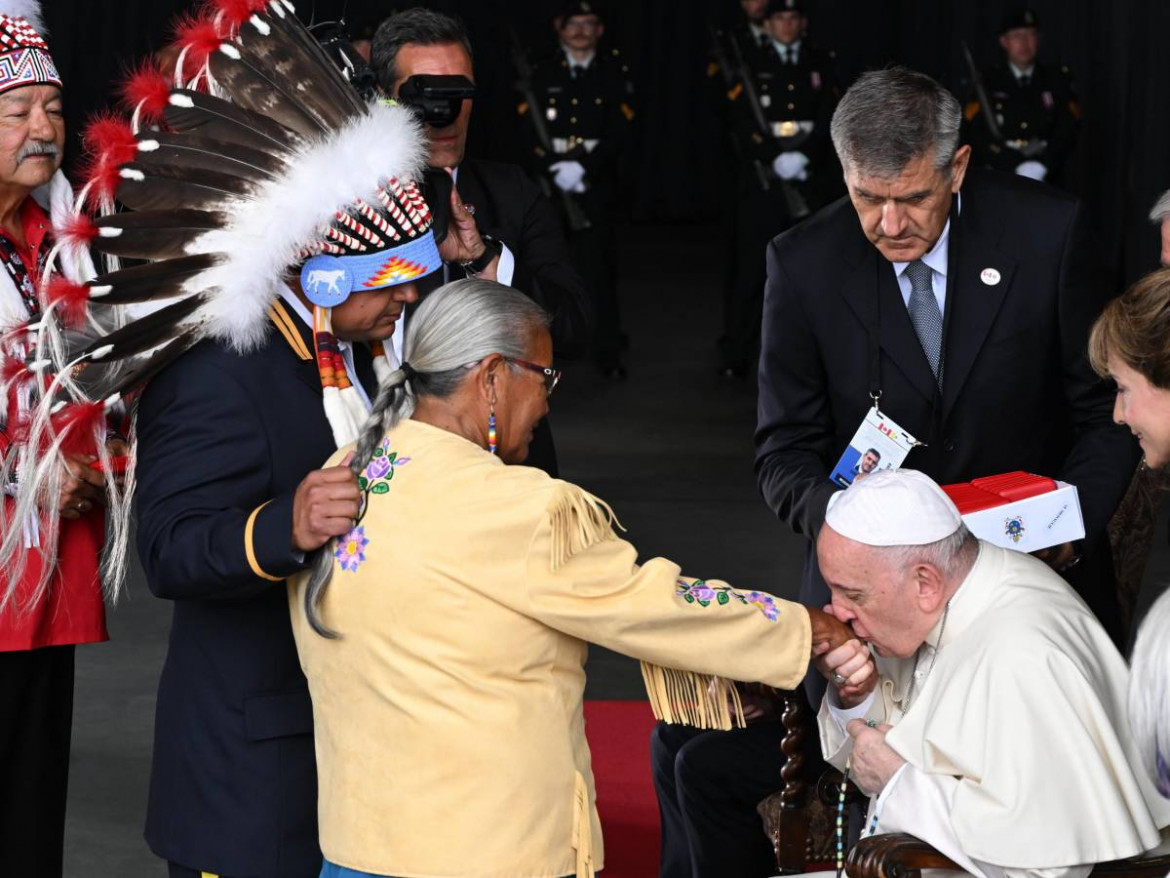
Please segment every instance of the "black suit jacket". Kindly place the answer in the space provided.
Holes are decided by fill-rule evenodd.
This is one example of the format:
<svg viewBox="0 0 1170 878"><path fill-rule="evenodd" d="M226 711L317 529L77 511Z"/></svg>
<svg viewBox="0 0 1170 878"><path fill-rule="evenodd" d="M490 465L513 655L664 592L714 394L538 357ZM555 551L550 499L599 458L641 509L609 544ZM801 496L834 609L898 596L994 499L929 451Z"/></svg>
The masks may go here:
<svg viewBox="0 0 1170 878"><path fill-rule="evenodd" d="M515 266L511 286L533 299L551 316L551 331L555 355L559 360L582 357L589 347L592 319L590 300L583 280L571 265L563 232L554 210L539 188L519 166L467 158L459 167L457 185L462 200L473 207L475 219L480 232L506 244L514 256ZM525 464L542 469L555 477L558 473L555 446L548 420L544 419L537 425ZM442 284L443 273L437 273L420 285L424 292ZM450 264L447 271L451 281L465 276L459 265Z"/></svg>
<svg viewBox="0 0 1170 878"><path fill-rule="evenodd" d="M756 468L760 489L773 511L793 528L815 540L835 486L826 477L870 406L869 329L879 327L881 410L928 446L914 449L904 463L945 484L1018 469L1061 478L1078 487L1086 528L1086 553L1098 553L1097 575L1073 582L1106 625L1116 630L1117 608L1104 538L1105 527L1125 491L1139 457L1130 433L1112 423L1112 393L1086 362L1087 332L1108 298L1081 210L1072 198L1049 187L995 172L971 172L962 188L961 211L952 215L945 310L944 386L940 395L901 296L893 268L864 236L851 202L843 198L773 241L769 247L760 375ZM802 595L817 605L827 597L811 542ZM998 284L980 280L986 267L999 271Z"/></svg>
<svg viewBox="0 0 1170 878"><path fill-rule="evenodd" d="M316 878L321 865L316 822L316 779L310 698L291 632L286 585L279 580L304 568L291 549L292 506L296 486L336 449L323 410L319 375L313 358L303 359L275 329L260 348L242 356L219 344L202 342L157 376L144 391L138 414L138 550L152 593L175 602L168 651L159 686L146 838L155 854L189 867L218 874L292 878ZM289 324L312 352L311 331L293 317ZM354 352L363 384L373 387L367 359Z"/></svg>

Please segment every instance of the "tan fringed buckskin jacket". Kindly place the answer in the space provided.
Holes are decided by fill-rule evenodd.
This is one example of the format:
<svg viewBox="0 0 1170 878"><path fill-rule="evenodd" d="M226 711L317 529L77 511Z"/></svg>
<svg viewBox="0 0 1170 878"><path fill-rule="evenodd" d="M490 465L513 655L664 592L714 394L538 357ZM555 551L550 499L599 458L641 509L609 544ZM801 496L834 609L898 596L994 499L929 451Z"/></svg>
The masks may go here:
<svg viewBox="0 0 1170 878"><path fill-rule="evenodd" d="M583 713L584 666L588 640L642 660L653 707L662 719L712 727L729 727L739 711L733 687L709 675L791 689L802 680L810 657L810 623L804 608L760 592L736 590L721 582L681 578L679 566L659 557L638 566L635 547L615 536L610 509L585 491L531 468L507 465L475 444L439 428L408 420L391 430L360 479L367 498L355 530L336 543L334 576L322 605L322 620L340 636L329 640L311 631L303 609L304 574L289 588L293 630L313 698L318 769L321 846L328 861L359 871L417 878L550 878L592 875L604 862Z"/></svg>

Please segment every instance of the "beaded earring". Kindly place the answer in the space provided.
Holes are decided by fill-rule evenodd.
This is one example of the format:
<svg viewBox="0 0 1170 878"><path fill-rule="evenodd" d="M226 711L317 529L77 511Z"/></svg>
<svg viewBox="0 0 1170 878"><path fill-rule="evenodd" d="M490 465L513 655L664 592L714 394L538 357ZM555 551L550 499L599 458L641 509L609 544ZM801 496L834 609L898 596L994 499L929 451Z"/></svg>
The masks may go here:
<svg viewBox="0 0 1170 878"><path fill-rule="evenodd" d="M491 454L497 454L498 449L497 434L497 424L494 409L494 403L492 403L490 410L488 424L488 448Z"/></svg>

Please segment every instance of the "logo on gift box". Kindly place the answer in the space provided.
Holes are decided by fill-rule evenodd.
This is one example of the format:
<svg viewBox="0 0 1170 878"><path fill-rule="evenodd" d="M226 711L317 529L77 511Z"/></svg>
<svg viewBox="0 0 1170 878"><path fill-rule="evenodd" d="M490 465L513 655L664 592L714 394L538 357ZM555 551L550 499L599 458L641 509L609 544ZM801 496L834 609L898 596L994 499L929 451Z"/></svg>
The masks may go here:
<svg viewBox="0 0 1170 878"><path fill-rule="evenodd" d="M1018 516L1014 518L1005 519L1005 535L1009 537L1015 544L1020 542L1026 529L1023 522L1022 517Z"/></svg>

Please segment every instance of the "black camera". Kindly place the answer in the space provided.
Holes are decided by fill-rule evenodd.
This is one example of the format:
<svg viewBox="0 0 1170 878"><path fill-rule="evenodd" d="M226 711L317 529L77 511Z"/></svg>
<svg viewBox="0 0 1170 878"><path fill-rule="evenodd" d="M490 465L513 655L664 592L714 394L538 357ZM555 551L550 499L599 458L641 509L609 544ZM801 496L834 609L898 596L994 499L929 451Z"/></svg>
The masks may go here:
<svg viewBox="0 0 1170 878"><path fill-rule="evenodd" d="M400 86L397 97L398 101L414 110L425 124L437 128L444 128L453 124L459 115L463 100L474 98L475 86L467 77L456 75L419 75L408 77Z"/></svg>
<svg viewBox="0 0 1170 878"><path fill-rule="evenodd" d="M349 39L344 22L326 22L314 26L310 29L322 49L346 79L364 100L371 101L381 96L375 73L365 60L355 49Z"/></svg>

